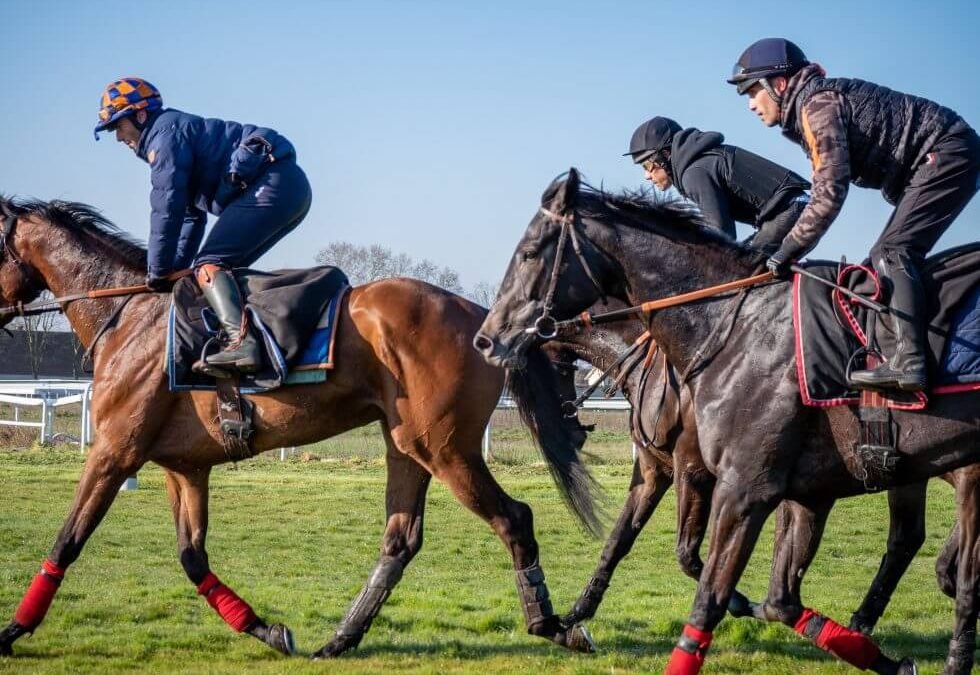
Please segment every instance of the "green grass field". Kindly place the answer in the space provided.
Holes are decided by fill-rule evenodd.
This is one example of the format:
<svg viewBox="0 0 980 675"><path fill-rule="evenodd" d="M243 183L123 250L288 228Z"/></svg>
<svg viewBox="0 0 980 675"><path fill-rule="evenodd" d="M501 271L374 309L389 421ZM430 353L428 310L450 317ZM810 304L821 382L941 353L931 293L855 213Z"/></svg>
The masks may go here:
<svg viewBox="0 0 980 675"><path fill-rule="evenodd" d="M488 526L460 507L439 483L430 488L424 545L358 651L335 662L313 663L301 657L286 660L251 638L234 635L196 594L177 561L175 538L161 471L151 466L139 475L139 490L121 494L67 577L42 628L15 644L16 657L0 660L0 673L154 672L481 673L513 672L600 673L660 672L689 611L695 583L682 576L674 559L674 493L669 494L619 571L591 628L600 651L592 656L574 655L524 633L509 557ZM269 621L281 621L293 628L300 651L308 654L325 643L376 560L383 522L384 469L379 456L380 441L370 429L304 450L284 463L265 456L241 465L218 467L213 474L208 549L213 570ZM10 617L51 544L69 505L83 459L76 448L0 451L0 616ZM566 610L592 572L602 543L585 536L565 509L543 466L534 460L526 440L510 428L496 432L494 473L510 494L533 505L542 561L557 610ZM887 653L916 656L924 673L940 669L952 620L953 603L938 592L931 567L952 522L954 507L951 489L938 483L931 487L928 538L876 633ZM833 513L821 552L807 577L806 603L846 623L877 568L886 537L887 511L883 495L847 500ZM843 673L856 671L834 661L781 626L727 618L716 632L706 673ZM609 495L611 514L619 509L630 475L627 437L608 431L597 438L595 473ZM765 533L740 587L756 600L765 591L771 556L771 526Z"/></svg>

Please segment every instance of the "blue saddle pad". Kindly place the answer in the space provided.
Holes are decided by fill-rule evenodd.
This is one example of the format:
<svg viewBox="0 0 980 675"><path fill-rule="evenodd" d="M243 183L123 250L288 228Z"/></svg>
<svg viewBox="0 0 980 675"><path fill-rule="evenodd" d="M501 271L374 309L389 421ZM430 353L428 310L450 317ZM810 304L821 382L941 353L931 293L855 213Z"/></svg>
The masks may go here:
<svg viewBox="0 0 980 675"><path fill-rule="evenodd" d="M349 286L345 275L335 268L321 267L308 270L289 270L273 273L257 272L253 270L235 270L245 300L251 328L264 347L263 364L259 372L240 376L239 385L242 392L253 393L268 391L284 385L324 382L335 363L334 344L339 313ZM207 341L217 334L218 322L193 280L181 280L175 288L168 318L165 365L171 391L215 390L214 378L193 372L192 365L204 352L213 353L217 346Z"/></svg>

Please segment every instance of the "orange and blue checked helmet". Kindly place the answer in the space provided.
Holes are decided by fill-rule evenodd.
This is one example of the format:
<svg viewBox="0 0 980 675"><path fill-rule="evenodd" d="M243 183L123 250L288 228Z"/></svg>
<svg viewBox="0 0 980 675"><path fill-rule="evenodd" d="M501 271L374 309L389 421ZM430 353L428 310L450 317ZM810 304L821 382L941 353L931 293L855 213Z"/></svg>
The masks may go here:
<svg viewBox="0 0 980 675"><path fill-rule="evenodd" d="M122 118L131 115L140 110L151 111L162 108L162 98L158 89L153 85L144 79L135 77L129 77L116 80L108 85L102 95L100 104L99 117L99 122L94 129L96 140L99 132L105 130Z"/></svg>

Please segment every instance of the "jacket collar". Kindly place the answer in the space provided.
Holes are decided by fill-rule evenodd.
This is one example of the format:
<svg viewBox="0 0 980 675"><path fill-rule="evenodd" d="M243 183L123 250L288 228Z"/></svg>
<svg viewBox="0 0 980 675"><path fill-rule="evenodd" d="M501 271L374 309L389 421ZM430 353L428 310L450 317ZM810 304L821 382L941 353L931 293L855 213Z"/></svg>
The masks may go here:
<svg viewBox="0 0 980 675"><path fill-rule="evenodd" d="M780 125L785 132L793 133L796 128L796 118L797 98L802 91L813 79L825 77L826 73L822 66L814 62L804 67L790 78L781 106L781 118Z"/></svg>
<svg viewBox="0 0 980 675"><path fill-rule="evenodd" d="M169 109L160 109L152 112L144 126L138 142L136 152L137 156L145 161L149 162L148 155L148 147L150 139L153 135L152 131L154 126L158 121L162 113Z"/></svg>

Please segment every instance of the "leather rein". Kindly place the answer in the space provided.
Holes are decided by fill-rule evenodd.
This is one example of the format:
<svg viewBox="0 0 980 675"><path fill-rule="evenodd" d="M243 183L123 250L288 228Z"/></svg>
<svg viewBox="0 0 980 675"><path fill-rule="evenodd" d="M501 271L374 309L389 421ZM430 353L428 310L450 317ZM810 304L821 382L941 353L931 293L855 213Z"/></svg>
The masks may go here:
<svg viewBox="0 0 980 675"><path fill-rule="evenodd" d="M660 309L681 305L736 290L744 289L775 280L771 271L685 293L649 301L619 310L596 314L586 311L572 319L559 321L552 316L554 302L566 241L571 239L574 252L587 275L605 302L606 296L581 249L574 211L561 215L541 206L539 211L551 221L561 226L555 259L550 276L542 313L530 328L523 329L526 334L535 334L544 341L553 340L565 329L589 328L597 324L615 322ZM562 405L563 414L567 417L574 417L587 398L617 369L646 342L650 341L644 367L649 368L657 347L648 330L625 350L610 367L604 370L593 384L573 401L565 401ZM703 354L699 349L696 360L690 364L682 379L685 380ZM710 343L717 339L718 329L711 333ZM621 383L621 377L614 382L613 387Z"/></svg>

